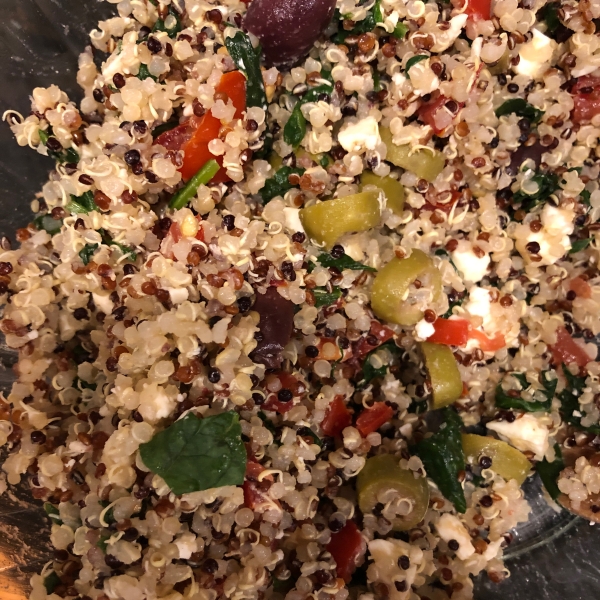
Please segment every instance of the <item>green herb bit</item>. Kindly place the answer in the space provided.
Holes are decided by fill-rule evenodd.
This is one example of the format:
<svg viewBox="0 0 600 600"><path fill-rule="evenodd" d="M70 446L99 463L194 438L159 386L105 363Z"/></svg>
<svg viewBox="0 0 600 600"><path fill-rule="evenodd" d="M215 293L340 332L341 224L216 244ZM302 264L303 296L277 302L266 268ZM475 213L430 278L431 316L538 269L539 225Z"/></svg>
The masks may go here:
<svg viewBox="0 0 600 600"><path fill-rule="evenodd" d="M342 296L342 292L340 288L336 287L333 288L332 292L328 292L326 288L322 287L317 287L312 290L314 296L315 302L315 307L320 308L325 306L329 306L333 304L339 300Z"/></svg>
<svg viewBox="0 0 600 600"><path fill-rule="evenodd" d="M87 214L90 212L99 210L94 200L94 194L92 191L88 191L78 197L70 195L71 201L66 205L65 209L73 214Z"/></svg>
<svg viewBox="0 0 600 600"><path fill-rule="evenodd" d="M302 98L298 100L284 128L283 133L284 141L292 146L297 147L305 136L307 124L301 110L301 106L311 102L317 102L321 94L330 94L333 90L333 86L328 84L323 84L307 91ZM328 78L325 74L322 78Z"/></svg>
<svg viewBox="0 0 600 600"><path fill-rule="evenodd" d="M289 180L290 175L294 174L300 176L302 176L305 170L301 168L296 168L285 166L277 170L273 177L266 180L265 184L260 193L265 204L277 196L284 196L286 192L295 187Z"/></svg>
<svg viewBox="0 0 600 600"><path fill-rule="evenodd" d="M407 26L403 23L399 22L392 33L392 36L398 39L404 39L409 31L409 27Z"/></svg>
<svg viewBox="0 0 600 600"><path fill-rule="evenodd" d="M96 251L99 247L99 244L86 244L78 253L84 265L88 265Z"/></svg>
<svg viewBox="0 0 600 600"><path fill-rule="evenodd" d="M368 266L356 261L346 254L343 254L341 257L335 258L330 254L322 254L317 258L317 262L322 266L329 268L334 267L342 271L346 269L349 270L354 270L376 272L375 268Z"/></svg>
<svg viewBox="0 0 600 600"><path fill-rule="evenodd" d="M589 190L585 189L580 193L581 202L587 206L588 207L592 206L591 205L590 199L591 197L591 193Z"/></svg>
<svg viewBox="0 0 600 600"><path fill-rule="evenodd" d="M62 520L60 519L59 510L55 506L48 502L45 502L43 506L44 510L51 520L53 524L62 525Z"/></svg>
<svg viewBox="0 0 600 600"><path fill-rule="evenodd" d="M147 65L141 62L137 76L137 78L143 81L144 80L149 78L155 81L155 82L158 81L158 78L154 76L150 73Z"/></svg>
<svg viewBox="0 0 600 600"><path fill-rule="evenodd" d="M156 127L152 131L152 135L153 139L155 139L165 132L175 128L179 125L179 120L176 118L171 118L170 120Z"/></svg>
<svg viewBox="0 0 600 600"><path fill-rule="evenodd" d="M546 412L550 411L553 399L555 394L558 381L556 377L550 378L547 376L553 371L546 371L541 373L541 382L544 389L539 391L546 397L546 401L530 401L523 399L521 395L515 390L511 392L505 392L500 383L496 388L495 397L496 406L503 409L514 409L526 412L536 412L541 411ZM524 373L510 373L514 378L518 380L521 386L521 392L531 387Z"/></svg>
<svg viewBox="0 0 600 600"><path fill-rule="evenodd" d="M537 464L535 468L540 477L545 488L553 500L557 499L561 493L558 487L557 482L560 473L565 467L562 457L561 449L559 444L555 444L554 449L555 449L556 457L553 462L549 462L545 459Z"/></svg>
<svg viewBox="0 0 600 600"><path fill-rule="evenodd" d="M365 385L369 383L376 378L383 378L387 372L388 365L383 365L382 367L376 368L371 363L371 357L382 350L388 350L391 354L396 355L401 354L401 349L397 347L393 340L384 343L367 354L364 360L362 369L363 373L363 380Z"/></svg>
<svg viewBox="0 0 600 600"><path fill-rule="evenodd" d="M534 124L539 122L545 113L532 105L523 99L519 98L514 98L505 101L501 106L496 109L495 114L498 117L510 114L515 114L520 117L526 118L530 123Z"/></svg>
<svg viewBox="0 0 600 600"><path fill-rule="evenodd" d="M145 466L162 477L173 492L177 495L229 485L242 485L245 475L247 458L238 414L234 412L227 412L201 419L190 413L153 437L151 441L140 446L140 454Z"/></svg>
<svg viewBox="0 0 600 600"><path fill-rule="evenodd" d="M156 22L152 30L154 32L158 31L165 32L171 39L175 39L182 28L179 16L172 6L169 8L168 17L164 20L159 18ZM174 24L168 29L165 24L167 22L173 22Z"/></svg>
<svg viewBox="0 0 600 600"><path fill-rule="evenodd" d="M200 185L208 184L217 173L220 167L216 160L212 159L205 163L193 177L189 180L187 184L176 193L171 199L169 203L170 208L178 210L186 206L189 202L196 194Z"/></svg>
<svg viewBox="0 0 600 600"><path fill-rule="evenodd" d="M586 249L590 244L593 238L587 238L578 240L572 243L572 246L568 253L569 254L574 254L581 251Z"/></svg>
<svg viewBox="0 0 600 600"><path fill-rule="evenodd" d="M63 222L62 220L55 219L49 215L40 215L33 219L34 226L39 230L44 230L52 236L58 233L61 229Z"/></svg>
<svg viewBox="0 0 600 600"><path fill-rule="evenodd" d="M560 2L551 2L542 7L537 14L537 20L545 22L547 29L546 34L551 37L562 24L559 18L558 12L560 8Z"/></svg>
<svg viewBox="0 0 600 600"><path fill-rule="evenodd" d="M538 186L538 190L533 194L529 195L520 190L513 197L514 201L521 204L520 208L525 211L529 212L536 207L546 202L551 195L559 189L559 179L557 175L551 172L547 173L538 172L531 178Z"/></svg>
<svg viewBox="0 0 600 600"><path fill-rule="evenodd" d="M48 156L55 159L57 162L62 164L67 163L78 163L80 158L78 152L72 148L68 148L61 151L54 151L47 149ZM52 132L50 127L48 131L40 129L37 131L42 145L46 146Z"/></svg>
<svg viewBox="0 0 600 600"><path fill-rule="evenodd" d="M416 64L422 61L430 58L430 56L428 55L416 55L407 60L405 71L410 80L410 76L409 72L412 67Z"/></svg>
<svg viewBox="0 0 600 600"><path fill-rule="evenodd" d="M237 31L235 36L226 38L225 45L231 57L236 65L245 75L247 79L246 88L246 105L249 107L259 107L267 110L267 102L263 78L260 66L260 55L257 54L251 43L249 36L241 31Z"/></svg>
<svg viewBox="0 0 600 600"><path fill-rule="evenodd" d="M322 443L321 439L317 436L315 432L308 427L301 427L296 432L298 436L303 437L310 437L312 440L312 442L322 448Z"/></svg>
<svg viewBox="0 0 600 600"><path fill-rule="evenodd" d="M380 0L376 0L376 1L373 8L373 19L375 24L382 23L384 22L384 17L383 12L381 8L381 4Z"/></svg>
<svg viewBox="0 0 600 600"><path fill-rule="evenodd" d="M462 420L455 410L447 406L442 412L445 421L439 431L432 436L419 442L416 447L416 452L426 468L427 474L436 484L444 496L453 503L458 512L465 513L466 509L466 500L462 486L458 478L460 472L465 470L465 460L461 438Z"/></svg>
<svg viewBox="0 0 600 600"><path fill-rule="evenodd" d="M596 425L590 426L584 426L580 424L585 414L581 409L579 401L585 387L586 377L582 376L576 376L571 373L564 363L562 368L566 381L566 386L558 395L561 405L560 412L561 416L565 422L576 427L581 430L600 435L600 426Z"/></svg>
<svg viewBox="0 0 600 600"><path fill-rule="evenodd" d="M44 578L43 584L46 590L47 594L52 594L57 586L61 584L61 580L55 571L52 571L49 575Z"/></svg>

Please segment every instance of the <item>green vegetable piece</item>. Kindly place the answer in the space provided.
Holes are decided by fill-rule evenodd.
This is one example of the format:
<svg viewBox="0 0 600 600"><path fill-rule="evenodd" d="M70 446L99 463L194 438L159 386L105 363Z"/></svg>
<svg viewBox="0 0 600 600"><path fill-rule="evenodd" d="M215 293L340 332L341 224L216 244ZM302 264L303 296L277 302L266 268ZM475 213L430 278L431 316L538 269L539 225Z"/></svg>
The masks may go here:
<svg viewBox="0 0 600 600"><path fill-rule="evenodd" d="M99 210L94 200L94 194L92 191L88 191L77 197L73 195L70 196L71 200L64 208L73 214L87 214L90 212Z"/></svg>
<svg viewBox="0 0 600 600"><path fill-rule="evenodd" d="M317 258L317 262L322 266L329 268L334 267L342 271L346 269L349 270L354 270L376 272L375 268L363 264L354 260L349 255L345 254L338 258L334 258L331 254L322 254Z"/></svg>
<svg viewBox="0 0 600 600"><path fill-rule="evenodd" d="M442 408L451 404L461 397L463 389L463 385L456 360L449 346L442 344L437 344L423 341L420 345L425 361L425 365L428 371L432 386L433 404L434 409Z"/></svg>
<svg viewBox="0 0 600 600"><path fill-rule="evenodd" d="M414 173L420 178L432 183L444 168L445 162L445 158L443 154L431 148L422 148L412 151L410 145L394 145L391 132L388 128L381 127L380 132L381 138L387 148L387 153L386 160L397 166Z"/></svg>
<svg viewBox="0 0 600 600"><path fill-rule="evenodd" d="M178 210L186 206L189 202L196 194L200 185L208 184L220 169L220 167L216 160L212 159L204 164L198 171L171 199L168 206L173 209Z"/></svg>
<svg viewBox="0 0 600 600"><path fill-rule="evenodd" d="M305 169L286 166L283 166L276 171L273 177L266 180L265 184L260 193L265 204L277 196L284 196L285 193L296 186L289 182L289 176L293 174L300 176L302 176L305 171Z"/></svg>
<svg viewBox="0 0 600 600"><path fill-rule="evenodd" d="M406 298L411 286L418 278L425 285L430 285L432 289L434 302L440 296L442 288L441 274L434 264L432 259L421 251L414 249L410 257L402 259L394 258L386 265L378 271L373 284L371 294L371 306L376 316L394 323L407 326L414 325L423 318L424 311L421 307L411 304L410 298Z"/></svg>
<svg viewBox="0 0 600 600"><path fill-rule="evenodd" d="M373 19L375 24L382 23L384 22L384 17L383 12L381 8L381 5L380 0L376 0L376 1L373 8Z"/></svg>
<svg viewBox="0 0 600 600"><path fill-rule="evenodd" d="M228 412L201 419L190 413L161 432L155 435L150 442L140 445L140 454L145 466L162 477L176 495L198 491L229 485L241 485L244 480L247 460L245 447L241 438L241 428L238 414L234 412Z"/></svg>
<svg viewBox="0 0 600 600"><path fill-rule="evenodd" d="M554 446L556 457L554 461L550 462L545 458L540 462L537 463L535 469L539 475L544 486L551 498L556 501L561 494L561 492L557 485L557 481L560 473L565 467L562 457L560 445L558 443Z"/></svg>
<svg viewBox="0 0 600 600"><path fill-rule="evenodd" d="M495 399L497 407L510 410L514 409L526 412L550 411L553 399L555 395L558 379L549 379L548 375L551 371L546 371L541 374L543 388L542 392L546 397L546 401L528 401L522 398L520 394L518 395L505 392L500 383L496 388ZM522 390L528 389L529 385L524 374L520 373L512 373L511 375L520 381Z"/></svg>
<svg viewBox="0 0 600 600"><path fill-rule="evenodd" d="M465 457L473 464L478 464L479 459L483 456L490 458L492 461L491 469L497 473L506 480L515 479L519 485L522 485L531 469L531 463L524 454L506 442L491 437L472 434L462 434L462 444Z"/></svg>
<svg viewBox="0 0 600 600"><path fill-rule="evenodd" d="M155 139L165 132L175 128L179 125L179 121L177 118L173 118L168 121L156 127L152 130L152 138Z"/></svg>
<svg viewBox="0 0 600 600"><path fill-rule="evenodd" d="M304 228L309 237L328 248L332 247L344 234L351 232L366 231L379 224L381 213L378 197L379 193L374 191L370 191L318 203L300 210L300 218Z"/></svg>
<svg viewBox="0 0 600 600"><path fill-rule="evenodd" d="M45 502L43 506L44 510L51 519L53 524L61 525L63 523L59 515L59 510L55 506L48 502Z"/></svg>
<svg viewBox="0 0 600 600"><path fill-rule="evenodd" d="M396 39L401 39L405 38L410 28L403 23L399 21L392 33L393 37L398 38Z"/></svg>
<svg viewBox="0 0 600 600"><path fill-rule="evenodd" d="M508 100L507 100L495 110L496 117L499 117L513 113L520 117L525 118L534 124L540 121L545 112L538 109L523 99L519 98L513 98Z"/></svg>
<svg viewBox="0 0 600 600"><path fill-rule="evenodd" d="M333 288L332 292L328 292L326 288L321 287L317 287L312 290L314 296L315 302L315 307L320 308L325 306L329 306L333 304L342 297L342 293L340 288L336 287Z"/></svg>
<svg viewBox="0 0 600 600"><path fill-rule="evenodd" d="M580 193L581 201L582 203L589 207L591 206L590 200L591 196L591 192L589 190L585 189Z"/></svg>
<svg viewBox="0 0 600 600"><path fill-rule="evenodd" d="M585 250L590 244L593 238L586 238L584 239L576 240L572 245L571 249L569 250L568 254L574 254L581 251Z"/></svg>
<svg viewBox="0 0 600 600"><path fill-rule="evenodd" d="M369 32L375 28L376 22L374 14L376 5L375 4L373 10L368 12L366 16L362 21L358 21L354 27L349 31L342 29L338 30L338 32L332 36L332 41L336 44L340 44L344 43L345 39L350 36L354 36ZM342 16L337 8L336 9L334 15L334 20L339 20L347 17L350 15Z"/></svg>
<svg viewBox="0 0 600 600"><path fill-rule="evenodd" d="M306 120L301 111L301 106L311 102L317 102L320 94L331 94L334 86L323 84L307 91L301 99L295 105L288 121L284 127L283 133L284 141L292 146L297 147L301 142L306 132ZM325 73L322 78L328 78Z"/></svg>
<svg viewBox="0 0 600 600"><path fill-rule="evenodd" d="M76 150L72 148L68 148L58 152L47 149L48 156L52 157L59 163L78 163L80 158ZM49 138L52 133L52 129L51 127L46 131L39 128L38 133L42 145L46 145Z"/></svg>
<svg viewBox="0 0 600 600"><path fill-rule="evenodd" d="M98 244L86 244L78 253L84 265L88 265L99 246Z"/></svg>
<svg viewBox="0 0 600 600"><path fill-rule="evenodd" d="M463 424L461 417L450 407L443 409L444 423L438 432L418 443L416 447L416 452L426 468L427 474L436 484L442 493L454 506L459 513L466 513L466 501L463 489L458 477L460 472L465 470L465 458L462 445L461 430Z"/></svg>
<svg viewBox="0 0 600 600"><path fill-rule="evenodd" d="M52 571L49 575L44 578L43 584L46 590L47 594L52 594L57 586L61 584L61 580L55 571Z"/></svg>
<svg viewBox="0 0 600 600"><path fill-rule="evenodd" d="M581 419L585 416L579 403L579 398L584 390L586 377L574 376L564 363L562 367L567 384L563 390L557 395L561 403L560 413L563 420L567 423L576 427L581 430L600 435L600 425L586 426L581 426Z"/></svg>
<svg viewBox="0 0 600 600"><path fill-rule="evenodd" d="M164 20L159 18L156 22L152 30L154 32L159 31L166 32L171 39L175 39L182 28L178 13L174 10L173 6L170 6L167 18ZM167 28L165 23L170 23L172 27Z"/></svg>
<svg viewBox="0 0 600 600"><path fill-rule="evenodd" d="M558 12L560 8L560 2L551 2L541 8L536 15L539 22L545 22L547 28L546 35L553 38L553 36L557 30L562 24L559 18Z"/></svg>
<svg viewBox="0 0 600 600"><path fill-rule="evenodd" d="M144 80L149 78L155 81L158 81L158 78L154 76L150 73L147 65L143 63L141 63L139 68L138 75L137 73L137 78L143 81Z"/></svg>
<svg viewBox="0 0 600 600"><path fill-rule="evenodd" d="M384 343L367 354L363 362L362 370L363 372L363 381L365 386L367 384L375 378L383 378L386 374L388 365L383 365L382 367L376 368L371 363L371 357L383 349L386 349L396 355L401 354L401 349L397 346L393 340Z"/></svg>
<svg viewBox="0 0 600 600"><path fill-rule="evenodd" d="M559 179L557 175L553 173L546 173L538 172L531 178L538 185L538 189L536 193L530 195L520 190L515 193L513 197L514 202L521 204L520 208L525 211L529 212L538 206L546 202L551 195L559 189Z"/></svg>
<svg viewBox="0 0 600 600"><path fill-rule="evenodd" d="M416 55L410 58L409 58L406 64L405 71L410 80L410 76L409 72L412 67L416 64L422 61L430 58L430 56L428 55Z"/></svg>
<svg viewBox="0 0 600 600"><path fill-rule="evenodd" d="M63 222L62 220L55 219L48 215L40 215L33 220L34 224L38 230L44 230L52 236L58 233L61 229Z"/></svg>
<svg viewBox="0 0 600 600"><path fill-rule="evenodd" d="M429 506L429 490L426 477L415 478L414 472L399 466L399 459L389 454L382 454L367 459L365 465L358 475L357 482L358 503L361 510L364 514L372 513L378 503L388 496L392 499L395 491L403 498L410 500L412 504L412 511L406 515L395 518L391 524L394 531L406 531L416 526L423 518Z"/></svg>
<svg viewBox="0 0 600 600"><path fill-rule="evenodd" d="M235 36L226 38L225 45L231 57L238 68L245 74L247 79L246 86L246 103L247 107L259 107L265 110L267 109L267 102L263 78L260 66L260 57L252 46L249 36L241 31L237 31Z"/></svg>
<svg viewBox="0 0 600 600"><path fill-rule="evenodd" d="M404 209L405 193L403 185L396 179L390 176L380 177L369 171L364 171L361 176L361 191L368 185L373 185L382 190L386 198L386 206L391 209L394 214L401 215Z"/></svg>

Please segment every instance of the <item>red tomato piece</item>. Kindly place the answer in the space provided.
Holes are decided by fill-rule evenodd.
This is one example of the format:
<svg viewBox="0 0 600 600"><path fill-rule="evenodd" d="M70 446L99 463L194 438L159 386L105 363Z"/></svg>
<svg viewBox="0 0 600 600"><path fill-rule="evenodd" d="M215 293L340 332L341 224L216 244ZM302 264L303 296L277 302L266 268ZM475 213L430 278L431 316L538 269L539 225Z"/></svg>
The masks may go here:
<svg viewBox="0 0 600 600"><path fill-rule="evenodd" d="M579 77L575 85L570 91L573 96L574 106L571 116L572 120L576 123L589 121L596 115L600 113L600 78L588 76Z"/></svg>
<svg viewBox="0 0 600 600"><path fill-rule="evenodd" d="M487 20L491 19L491 0L467 0L467 6L465 12L471 20L476 21L483 20Z"/></svg>
<svg viewBox="0 0 600 600"><path fill-rule="evenodd" d="M377 338L380 344L382 344L389 340L393 337L394 333L391 329L382 324L375 320L371 321L370 334Z"/></svg>
<svg viewBox="0 0 600 600"><path fill-rule="evenodd" d="M506 346L506 342L504 337L501 333L497 333L493 338L491 338L481 331L472 328L469 332L469 339L476 339L479 343L481 350L489 352L494 352Z"/></svg>
<svg viewBox="0 0 600 600"><path fill-rule="evenodd" d="M458 111L454 112L450 111L446 106L451 100L459 109L463 107L464 103L458 103L440 94L438 97L420 107L418 113L419 119L426 124L431 126L437 136L441 134L445 129L451 125Z"/></svg>
<svg viewBox="0 0 600 600"><path fill-rule="evenodd" d="M340 435L344 429L352 424L352 416L343 400L342 396L337 395L326 410L324 419L321 423L321 427L325 435L334 437Z"/></svg>
<svg viewBox="0 0 600 600"><path fill-rule="evenodd" d="M336 563L337 575L347 583L349 582L353 573L363 557L366 551L366 543L354 521L349 520L343 528L338 532L333 534L329 543L326 548L329 551Z"/></svg>
<svg viewBox="0 0 600 600"><path fill-rule="evenodd" d="M221 165L223 158L214 156L208 149L209 142L217 138L221 128L221 121L213 116L211 111L207 111L202 117L193 117L183 124L158 136L154 143L162 145L170 150L184 150L183 166L179 169L184 180L188 180L209 160L215 158ZM234 119L241 118L246 108L246 78L240 71L233 71L223 74L219 83L215 88L215 92L226 94L236 108ZM226 170L222 168L211 181L217 183L228 181Z"/></svg>
<svg viewBox="0 0 600 600"><path fill-rule="evenodd" d="M295 406L293 401L286 402L282 402L278 399L276 394L270 394L265 402L261 407L265 410L272 411L276 412L280 414L284 414L291 410Z"/></svg>
<svg viewBox="0 0 600 600"><path fill-rule="evenodd" d="M364 438L370 433L377 431L380 427L391 419L393 415L393 409L384 403L382 402L377 402L370 408L364 410L359 416L356 422L356 427Z"/></svg>
<svg viewBox="0 0 600 600"><path fill-rule="evenodd" d="M467 343L469 336L469 329L470 325L468 321L464 319L450 319L438 318L433 324L435 332L426 340L430 342L449 345L462 346Z"/></svg>
<svg viewBox="0 0 600 600"><path fill-rule="evenodd" d="M359 358L369 353L380 345L393 338L394 332L389 328L374 320L371 323L371 327L368 336L360 338L352 347L352 355ZM367 340L373 336L378 342L375 344L371 344Z"/></svg>
<svg viewBox="0 0 600 600"><path fill-rule="evenodd" d="M557 340L556 344L550 347L553 357L553 363L557 366L563 363L568 365L572 363L576 363L581 368L585 366L592 360L587 353L584 348L577 343L568 332L564 326L557 329Z"/></svg>
<svg viewBox="0 0 600 600"><path fill-rule="evenodd" d="M580 277L576 277L569 282L569 289L575 292L577 296L586 299L592 298L592 289L588 282Z"/></svg>

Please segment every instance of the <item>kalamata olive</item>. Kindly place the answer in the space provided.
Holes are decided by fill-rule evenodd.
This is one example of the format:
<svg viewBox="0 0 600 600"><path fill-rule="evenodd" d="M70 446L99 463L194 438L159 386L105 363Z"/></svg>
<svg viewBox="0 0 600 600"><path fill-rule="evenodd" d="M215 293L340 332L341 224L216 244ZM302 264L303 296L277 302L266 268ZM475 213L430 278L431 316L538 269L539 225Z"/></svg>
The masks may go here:
<svg viewBox="0 0 600 600"><path fill-rule="evenodd" d="M293 64L306 55L329 24L333 15L336 4L335 0L253 0L249 5L244 21L244 26L260 39L264 56L267 62L274 65Z"/></svg>
<svg viewBox="0 0 600 600"><path fill-rule="evenodd" d="M506 169L509 174L514 176L518 173L524 161L528 159L533 160L536 169L540 166L542 154L549 149L545 147L537 140L533 145L529 146L521 145L512 153L510 165Z"/></svg>

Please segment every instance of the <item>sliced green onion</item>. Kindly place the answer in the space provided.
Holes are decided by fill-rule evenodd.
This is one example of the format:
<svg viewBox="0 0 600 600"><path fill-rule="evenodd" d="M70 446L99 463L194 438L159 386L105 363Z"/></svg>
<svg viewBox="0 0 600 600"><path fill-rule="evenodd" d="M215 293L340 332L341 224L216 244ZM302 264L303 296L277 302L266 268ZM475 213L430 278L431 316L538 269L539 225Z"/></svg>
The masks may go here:
<svg viewBox="0 0 600 600"><path fill-rule="evenodd" d="M211 159L203 165L195 175L189 180L187 184L172 197L169 203L169 207L177 210L186 206L191 199L195 196L200 185L209 183L219 170L220 166L215 159Z"/></svg>

